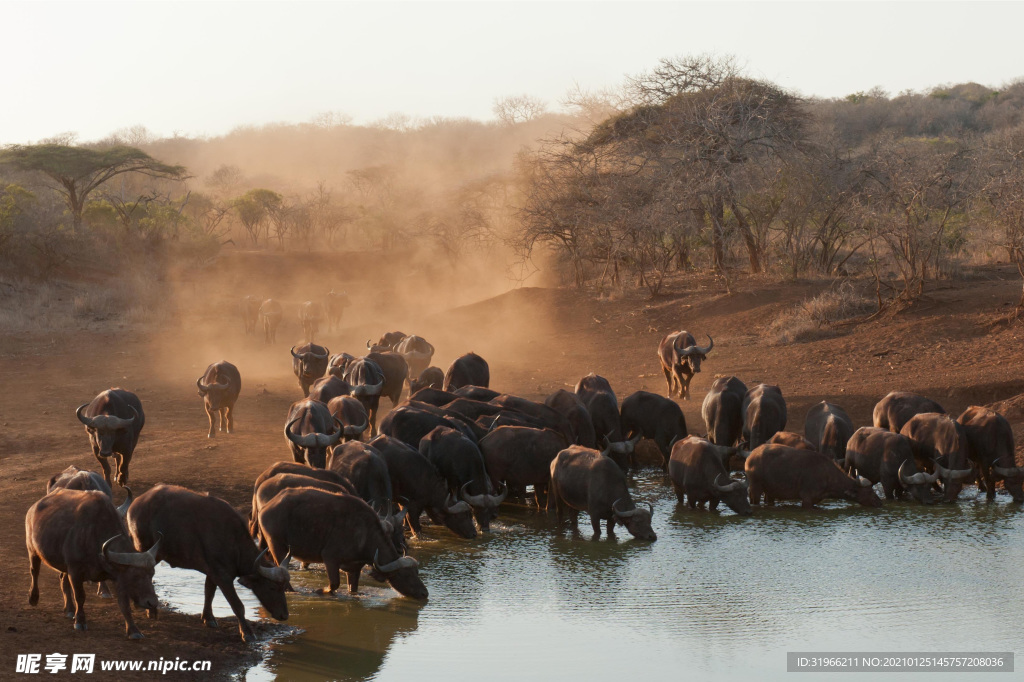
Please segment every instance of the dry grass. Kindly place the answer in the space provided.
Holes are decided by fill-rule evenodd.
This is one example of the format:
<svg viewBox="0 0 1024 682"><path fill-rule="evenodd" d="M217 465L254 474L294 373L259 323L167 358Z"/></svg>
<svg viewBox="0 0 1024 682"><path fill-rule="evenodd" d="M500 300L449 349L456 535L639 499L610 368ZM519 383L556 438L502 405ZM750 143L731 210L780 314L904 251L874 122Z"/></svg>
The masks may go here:
<svg viewBox="0 0 1024 682"><path fill-rule="evenodd" d="M156 320L154 301L159 298L156 284L145 280L134 281L118 280L108 283L85 284L56 280L45 282L20 279L0 278L0 333L72 331L117 327L137 326Z"/></svg>
<svg viewBox="0 0 1024 682"><path fill-rule="evenodd" d="M772 345L779 345L803 342L835 335L834 324L870 312L873 308L872 302L867 298L859 294L850 282L844 281L829 290L782 313L771 322L766 330L769 341Z"/></svg>

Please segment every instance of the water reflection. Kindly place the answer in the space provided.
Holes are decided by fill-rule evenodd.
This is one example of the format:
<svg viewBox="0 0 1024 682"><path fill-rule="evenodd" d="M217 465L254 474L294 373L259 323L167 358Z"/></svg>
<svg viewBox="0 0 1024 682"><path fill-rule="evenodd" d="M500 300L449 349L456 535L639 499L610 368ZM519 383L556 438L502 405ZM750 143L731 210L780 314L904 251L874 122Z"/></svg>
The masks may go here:
<svg viewBox="0 0 1024 682"><path fill-rule="evenodd" d="M526 506L504 507L491 532L468 542L437 529L412 547L432 597L425 605L402 598L386 586L368 582L358 597L293 596L289 623L304 631L273 645L270 660L251 674L254 680L388 679L509 680L526 677L606 680L643 674L655 679L776 680L787 678L785 651L1011 651L1019 644L1017 606L1024 597L1024 512L1003 495L991 505L969 488L957 505L923 506L913 502L889 502L879 511L832 499L816 510L804 510L794 503L756 509L754 517L681 508L660 472L652 471L634 476L635 499L654 503L655 543L638 542L622 532L612 541L591 542L586 514L581 514L582 536L573 538L567 526L557 530L553 518ZM311 588L323 585L323 573L294 571L293 582ZM197 603L201 605L202 579L193 579ZM901 674L900 681L927 679L927 675ZM239 590L251 611L252 594Z"/></svg>

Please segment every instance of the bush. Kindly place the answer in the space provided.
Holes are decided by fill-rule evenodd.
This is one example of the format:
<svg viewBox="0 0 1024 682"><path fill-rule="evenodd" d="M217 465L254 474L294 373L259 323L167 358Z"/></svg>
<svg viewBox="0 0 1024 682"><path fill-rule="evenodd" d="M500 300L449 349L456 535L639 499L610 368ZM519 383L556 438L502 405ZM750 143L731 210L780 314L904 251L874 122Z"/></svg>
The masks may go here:
<svg viewBox="0 0 1024 682"><path fill-rule="evenodd" d="M845 281L837 286L782 313L768 325L767 332L769 343L776 345L803 342L834 335L834 325L840 322L867 313L873 309L872 301L858 293L849 281Z"/></svg>

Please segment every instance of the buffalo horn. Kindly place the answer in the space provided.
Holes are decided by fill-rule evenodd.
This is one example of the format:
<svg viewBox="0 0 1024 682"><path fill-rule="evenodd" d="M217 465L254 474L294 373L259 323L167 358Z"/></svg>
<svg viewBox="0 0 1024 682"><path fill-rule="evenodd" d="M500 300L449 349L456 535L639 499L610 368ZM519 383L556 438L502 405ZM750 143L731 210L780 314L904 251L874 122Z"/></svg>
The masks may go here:
<svg viewBox="0 0 1024 682"><path fill-rule="evenodd" d="M1024 470L1020 467L1007 467L1009 468L999 467L994 460L991 467L994 474L1005 478L1017 478L1024 475Z"/></svg>
<svg viewBox="0 0 1024 682"><path fill-rule="evenodd" d="M268 552L269 547L261 551L257 556L253 564L253 570L263 577L276 582L286 583L289 582L289 575L286 564L273 567L268 567L261 564L260 559Z"/></svg>
<svg viewBox="0 0 1024 682"><path fill-rule="evenodd" d="M119 537L123 537L123 533L108 539L101 547L101 553L104 559L112 563L127 566L132 566L144 568L153 568L155 564L156 549L160 541L159 539L148 552L129 552L125 553L117 552L111 552L108 548L109 544Z"/></svg>
<svg viewBox="0 0 1024 682"><path fill-rule="evenodd" d="M367 428L368 424L368 420L364 419L363 424L359 425L349 425L343 427L343 431L345 436L359 436Z"/></svg>
<svg viewBox="0 0 1024 682"><path fill-rule="evenodd" d="M295 346L293 346L290 351L292 356L295 358L301 358L303 354L297 354L295 351Z"/></svg>
<svg viewBox="0 0 1024 682"><path fill-rule="evenodd" d="M870 480L862 476L858 475L856 479L857 482L860 487L868 488L873 485Z"/></svg>
<svg viewBox="0 0 1024 682"><path fill-rule="evenodd" d="M727 479L731 481L727 485L723 485L718 482L719 478L723 478L723 474L719 474L714 481L714 486L719 492L726 493L738 490L744 489L748 486L744 481Z"/></svg>
<svg viewBox="0 0 1024 682"><path fill-rule="evenodd" d="M463 500L473 507L484 507L488 506L487 501L488 496L484 494L478 495L468 495L466 489L473 481L471 480L462 486L460 490Z"/></svg>
<svg viewBox="0 0 1024 682"><path fill-rule="evenodd" d="M127 513L133 499L133 493L129 487L125 486L125 490L127 495L125 500L117 509L119 515L124 519Z"/></svg>
<svg viewBox="0 0 1024 682"><path fill-rule="evenodd" d="M502 481L501 486L501 492L497 495L486 495L488 506L497 507L504 501L507 496L508 492L507 486Z"/></svg>
<svg viewBox="0 0 1024 682"><path fill-rule="evenodd" d="M971 476L974 472L972 468L958 470L945 468L936 461L935 462L935 469L939 476L945 480L962 480Z"/></svg>
<svg viewBox="0 0 1024 682"><path fill-rule="evenodd" d="M638 510L634 505L633 509L622 511L618 510L618 504L623 498L619 498L613 502L612 507L614 513L617 517L624 518L628 518L636 514Z"/></svg>
<svg viewBox="0 0 1024 682"><path fill-rule="evenodd" d="M412 557L402 556L391 562L381 566L378 562L379 550L376 549L373 563L375 568L382 573L390 573L405 568L413 568L418 566L418 562Z"/></svg>
<svg viewBox="0 0 1024 682"><path fill-rule="evenodd" d="M92 426L92 419L88 417L83 416L82 412L91 403L86 403L77 408L76 413L77 418L84 424L87 426Z"/></svg>
<svg viewBox="0 0 1024 682"><path fill-rule="evenodd" d="M456 501L449 492L445 505L447 514L456 514L469 511L470 507L468 503L464 501Z"/></svg>

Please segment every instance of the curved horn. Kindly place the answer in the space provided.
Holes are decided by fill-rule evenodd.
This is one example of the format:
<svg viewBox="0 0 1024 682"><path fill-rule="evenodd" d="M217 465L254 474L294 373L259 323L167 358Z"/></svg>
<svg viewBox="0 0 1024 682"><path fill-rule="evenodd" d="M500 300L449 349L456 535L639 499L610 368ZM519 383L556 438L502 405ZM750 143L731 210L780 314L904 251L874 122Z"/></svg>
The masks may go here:
<svg viewBox="0 0 1024 682"><path fill-rule="evenodd" d="M730 480L730 483L723 485L718 482L724 475L720 473L716 478L714 482L714 486L719 492L726 493L738 490L745 489L747 486L746 482L738 480L732 480L726 477L726 480Z"/></svg>
<svg viewBox="0 0 1024 682"><path fill-rule="evenodd" d="M132 491L129 487L125 486L124 488L127 495L125 501L118 508L117 506L117 511L121 518L124 519L127 513L133 499L133 495Z"/></svg>
<svg viewBox="0 0 1024 682"><path fill-rule="evenodd" d="M86 426L92 426L92 419L88 417L83 416L82 412L91 403L85 403L77 408L76 413L77 418Z"/></svg>
<svg viewBox="0 0 1024 682"><path fill-rule="evenodd" d="M867 488L873 485L870 480L862 476L858 475L856 478L857 483L861 487Z"/></svg>
<svg viewBox="0 0 1024 682"><path fill-rule="evenodd" d="M301 436L294 433L291 428L302 417L297 417L285 426L284 432L289 441L302 448L308 448L316 446L316 434Z"/></svg>
<svg viewBox="0 0 1024 682"><path fill-rule="evenodd" d="M937 460L934 459L935 469L939 476L944 479L955 480L963 480L975 474L973 468L963 469L958 470L946 468L940 465Z"/></svg>
<svg viewBox="0 0 1024 682"><path fill-rule="evenodd" d="M454 514L463 513L470 510L470 507L468 503L464 501L456 501L449 492L445 502L446 512L449 514Z"/></svg>
<svg viewBox="0 0 1024 682"><path fill-rule="evenodd" d="M701 355L705 355L713 349L714 343L712 337L708 334L706 334L709 340L709 345L702 347L698 346L697 350Z"/></svg>
<svg viewBox="0 0 1024 682"><path fill-rule="evenodd" d="M352 386L352 395L356 396L363 395L367 395L371 396L380 394L384 384L383 378L378 384L364 384Z"/></svg>
<svg viewBox="0 0 1024 682"><path fill-rule="evenodd" d="M197 378L196 384L197 388L201 393L205 393L209 390L202 382L203 377Z"/></svg>
<svg viewBox="0 0 1024 682"><path fill-rule="evenodd" d="M418 562L412 557L406 556L402 556L395 560L384 565L378 564L379 549L375 551L373 563L374 567L379 571L386 574L396 571L403 568L412 568L418 566Z"/></svg>
<svg viewBox="0 0 1024 682"><path fill-rule="evenodd" d="M334 422L337 428L334 434L333 433L327 445L332 446L337 444L345 434L345 425L336 417L334 417Z"/></svg>
<svg viewBox="0 0 1024 682"><path fill-rule="evenodd" d="M993 474L1006 478L1017 478L1024 475L1024 470L1020 467L999 467L996 463L1000 457L996 457L991 463L991 467Z"/></svg>
<svg viewBox="0 0 1024 682"><path fill-rule="evenodd" d="M619 498L613 502L612 507L614 513L617 517L624 518L628 518L636 514L638 510L635 506L630 510L620 511L618 508L618 504L623 498Z"/></svg>
<svg viewBox="0 0 1024 682"><path fill-rule="evenodd" d="M925 481L925 477L923 473L919 472L909 476L904 473L904 472L909 460L904 460L901 464L898 470L898 476L901 483L906 487L913 485L922 485Z"/></svg>
<svg viewBox="0 0 1024 682"><path fill-rule="evenodd" d="M257 556L253 563L253 572L257 573L263 577L276 582L287 583L289 580L289 574L286 566L282 565L272 567L268 567L261 564L260 559L268 552L269 547L261 551Z"/></svg>
<svg viewBox="0 0 1024 682"><path fill-rule="evenodd" d="M601 453L603 456L608 457L612 449L612 444L608 434L605 434L602 438L605 446Z"/></svg>
<svg viewBox="0 0 1024 682"><path fill-rule="evenodd" d="M290 351L293 358L301 358L303 354L297 354L295 351L295 346L293 346Z"/></svg>
<svg viewBox="0 0 1024 682"><path fill-rule="evenodd" d="M146 553L150 555L153 559L155 565L157 559L158 549L164 537L162 532L157 531L157 540Z"/></svg>
<svg viewBox="0 0 1024 682"><path fill-rule="evenodd" d="M329 358L330 353L328 348L324 346L325 353L321 354L310 352L313 357L320 360Z"/></svg>
<svg viewBox="0 0 1024 682"><path fill-rule="evenodd" d="M471 496L466 493L466 489L473 481L471 480L463 485L460 490L463 500L473 507L483 507L487 506L487 495L484 494Z"/></svg>
<svg viewBox="0 0 1024 682"><path fill-rule="evenodd" d="M343 427L343 431L345 436L358 436L364 432L368 425L368 419L364 418L364 421L362 425L349 425Z"/></svg>
<svg viewBox="0 0 1024 682"><path fill-rule="evenodd" d="M101 550L102 557L112 563L128 566L134 566L144 568L153 568L155 564L154 556L146 552L132 552L128 553L114 552L109 551L108 547L111 542L124 535L123 533L112 537L103 543Z"/></svg>
<svg viewBox="0 0 1024 682"><path fill-rule="evenodd" d="M368 339L366 343L366 348L368 349L372 349L372 347L371 340Z"/></svg>

